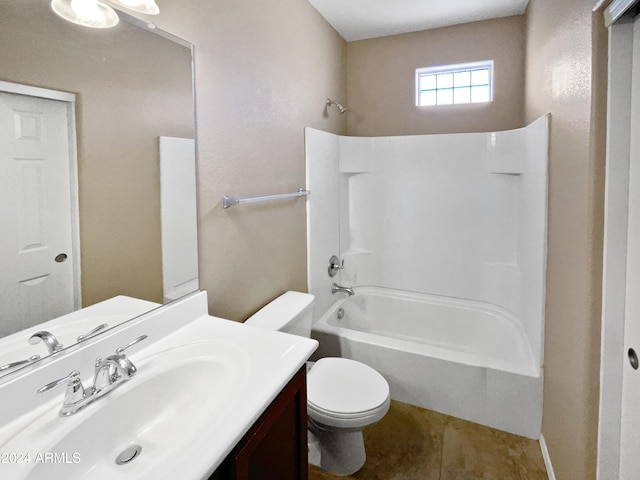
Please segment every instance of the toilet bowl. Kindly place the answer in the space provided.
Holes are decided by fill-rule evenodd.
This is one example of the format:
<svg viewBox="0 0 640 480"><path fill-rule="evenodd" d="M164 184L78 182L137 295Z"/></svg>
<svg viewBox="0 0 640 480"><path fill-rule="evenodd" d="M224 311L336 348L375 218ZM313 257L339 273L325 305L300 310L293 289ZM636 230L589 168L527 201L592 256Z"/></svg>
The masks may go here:
<svg viewBox="0 0 640 480"><path fill-rule="evenodd" d="M307 408L309 419L309 429L319 441L320 449L320 460L319 465L323 470L344 475L355 473L364 465L366 457L362 432L362 428L381 420L387 412L390 404L389 387L385 379L374 369L362 363L349 359L328 357L318 360L308 373L307 384Z"/></svg>
<svg viewBox="0 0 640 480"><path fill-rule="evenodd" d="M362 363L349 359L330 357L318 360L307 370L307 408L309 423L310 438L318 439L319 455L310 456L310 461L326 471L341 475L350 475L357 471L365 464L366 456L362 428L381 420L387 412L390 404L389 387L384 377L372 368ZM313 302L313 295L297 292L286 292L260 310L245 322L252 326L310 337Z"/></svg>

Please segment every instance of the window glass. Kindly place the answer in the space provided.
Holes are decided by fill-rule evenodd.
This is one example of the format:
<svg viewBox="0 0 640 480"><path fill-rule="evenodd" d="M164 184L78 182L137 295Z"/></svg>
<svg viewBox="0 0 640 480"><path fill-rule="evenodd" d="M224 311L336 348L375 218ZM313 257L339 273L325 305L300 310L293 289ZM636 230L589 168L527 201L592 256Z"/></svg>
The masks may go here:
<svg viewBox="0 0 640 480"><path fill-rule="evenodd" d="M471 101L474 103L482 102L486 102L490 100L489 93L489 86L472 86L471 89Z"/></svg>
<svg viewBox="0 0 640 480"><path fill-rule="evenodd" d="M453 74L451 73L444 73L446 74L441 74L437 75L437 89L451 88L453 85Z"/></svg>
<svg viewBox="0 0 640 480"><path fill-rule="evenodd" d="M420 90L435 90L436 88L436 75L425 75L420 77Z"/></svg>
<svg viewBox="0 0 640 480"><path fill-rule="evenodd" d="M489 85L489 69L482 69L480 70L475 70L471 72L471 85Z"/></svg>
<svg viewBox="0 0 640 480"><path fill-rule="evenodd" d="M453 89L439 89L435 92L437 92L437 104L439 105L452 104L453 102Z"/></svg>
<svg viewBox="0 0 640 480"><path fill-rule="evenodd" d="M471 92L469 86L464 88L458 88L454 89L454 102L452 103L459 104L470 103L471 99Z"/></svg>
<svg viewBox="0 0 640 480"><path fill-rule="evenodd" d="M454 75L454 86L457 87L467 87L471 85L471 72L467 71L463 71L461 72L455 72Z"/></svg>
<svg viewBox="0 0 640 480"><path fill-rule="evenodd" d="M492 100L492 77L493 61L475 63L416 69L417 101L417 106L426 106L460 104L488 102Z"/></svg>
<svg viewBox="0 0 640 480"><path fill-rule="evenodd" d="M436 90L429 90L431 91L427 91L421 92L420 97L420 104L423 105L435 105L437 104L436 97Z"/></svg>

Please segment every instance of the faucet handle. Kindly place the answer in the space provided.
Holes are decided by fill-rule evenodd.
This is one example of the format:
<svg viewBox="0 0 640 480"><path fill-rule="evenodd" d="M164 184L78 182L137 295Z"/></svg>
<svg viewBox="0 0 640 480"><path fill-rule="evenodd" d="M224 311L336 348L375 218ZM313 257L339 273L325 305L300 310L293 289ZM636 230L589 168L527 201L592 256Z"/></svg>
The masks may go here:
<svg viewBox="0 0 640 480"><path fill-rule="evenodd" d="M13 362L0 366L0 372L20 366L23 366L40 359L40 355L33 355L27 359Z"/></svg>
<svg viewBox="0 0 640 480"><path fill-rule="evenodd" d="M103 323L90 331L77 337L77 342L81 342L86 340L100 331L108 327L108 323Z"/></svg>
<svg viewBox="0 0 640 480"><path fill-rule="evenodd" d="M76 385L80 382L79 376L81 372L74 370L64 377L47 384L37 390L38 394L47 392L56 388L64 384L68 384L68 386L72 387Z"/></svg>
<svg viewBox="0 0 640 480"><path fill-rule="evenodd" d="M62 407L59 412L60 416L65 417L71 415L83 407L82 402L91 397L94 393L93 388L86 392L82 384L79 371L75 370L65 377L62 378L45 385L36 391L38 394L50 391L66 383L67 387Z"/></svg>
<svg viewBox="0 0 640 480"><path fill-rule="evenodd" d="M94 366L94 370L96 377L103 368L105 360L112 359L122 355L125 350L138 343L146 339L149 336L145 334L136 338L128 344L122 347L118 347L115 352L115 356L108 357L104 360L102 357L98 357L95 361ZM108 366L107 376L111 378L118 373L115 370L115 366Z"/></svg>
<svg viewBox="0 0 640 480"><path fill-rule="evenodd" d="M115 352L117 356L118 355L121 355L125 350L138 343L144 340L149 336L145 334L138 337L125 346L117 348Z"/></svg>
<svg viewBox="0 0 640 480"><path fill-rule="evenodd" d="M334 255L330 258L328 268L328 273L330 277L334 277L338 272L339 270L343 270L344 268L344 260L340 261L338 257Z"/></svg>

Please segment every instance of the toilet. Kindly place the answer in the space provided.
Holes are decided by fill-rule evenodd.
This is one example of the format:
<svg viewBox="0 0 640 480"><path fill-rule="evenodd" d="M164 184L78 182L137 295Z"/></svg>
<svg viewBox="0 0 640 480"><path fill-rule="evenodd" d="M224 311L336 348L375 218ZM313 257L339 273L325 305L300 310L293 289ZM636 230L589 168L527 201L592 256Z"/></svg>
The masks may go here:
<svg viewBox="0 0 640 480"><path fill-rule="evenodd" d="M307 402L309 439L317 439L320 455L313 455L313 445L310 445L310 462L329 472L340 475L350 475L359 470L365 463L366 456L362 428L378 421L387 413L390 404L389 385L382 375L369 366L351 359L329 357L307 364ZM280 331L310 338L314 296L309 294L289 291L277 298L246 320L246 324L256 327Z"/></svg>

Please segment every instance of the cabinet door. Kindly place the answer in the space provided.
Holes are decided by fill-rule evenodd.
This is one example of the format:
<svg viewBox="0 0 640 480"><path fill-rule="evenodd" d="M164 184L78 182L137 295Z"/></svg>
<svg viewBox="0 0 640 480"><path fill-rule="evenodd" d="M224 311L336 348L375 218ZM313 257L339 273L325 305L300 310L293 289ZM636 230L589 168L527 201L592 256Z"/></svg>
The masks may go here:
<svg viewBox="0 0 640 480"><path fill-rule="evenodd" d="M282 391L262 416L227 458L212 478L230 480L308 480L307 449L306 369L304 366Z"/></svg>

